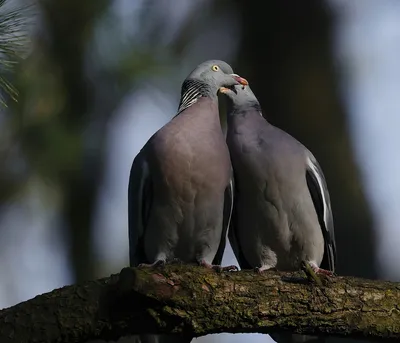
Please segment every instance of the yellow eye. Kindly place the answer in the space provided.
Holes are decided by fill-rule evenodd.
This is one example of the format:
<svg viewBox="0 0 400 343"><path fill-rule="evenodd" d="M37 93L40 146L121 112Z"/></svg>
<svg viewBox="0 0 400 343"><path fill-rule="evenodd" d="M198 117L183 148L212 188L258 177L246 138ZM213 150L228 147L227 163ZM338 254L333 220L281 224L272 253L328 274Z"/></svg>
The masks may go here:
<svg viewBox="0 0 400 343"><path fill-rule="evenodd" d="M218 71L219 69L218 65L213 65L212 68L213 71Z"/></svg>

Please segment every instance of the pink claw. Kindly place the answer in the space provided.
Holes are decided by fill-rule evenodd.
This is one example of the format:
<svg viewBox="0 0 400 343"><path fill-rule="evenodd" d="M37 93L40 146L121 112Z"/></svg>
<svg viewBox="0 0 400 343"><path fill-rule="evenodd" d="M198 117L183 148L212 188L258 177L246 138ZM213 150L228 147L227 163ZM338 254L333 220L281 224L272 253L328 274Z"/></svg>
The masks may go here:
<svg viewBox="0 0 400 343"><path fill-rule="evenodd" d="M318 274L326 275L332 277L334 276L334 273L331 271L320 268L314 264L312 263L310 264L315 273Z"/></svg>
<svg viewBox="0 0 400 343"><path fill-rule="evenodd" d="M219 265L215 265L205 262L207 261L201 260L199 263L199 265L207 268L212 269L218 272L225 271L237 271L238 269L236 266L232 265L223 267Z"/></svg>

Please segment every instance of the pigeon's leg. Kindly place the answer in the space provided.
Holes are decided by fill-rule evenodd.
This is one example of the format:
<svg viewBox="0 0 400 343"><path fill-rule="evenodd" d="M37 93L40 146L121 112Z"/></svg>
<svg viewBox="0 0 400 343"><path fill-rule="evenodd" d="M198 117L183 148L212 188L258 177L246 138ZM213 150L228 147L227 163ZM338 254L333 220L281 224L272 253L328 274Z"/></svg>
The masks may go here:
<svg viewBox="0 0 400 343"><path fill-rule="evenodd" d="M309 262L309 264L313 270L316 274L320 274L332 277L334 276L334 273L331 271L320 268L313 262Z"/></svg>
<svg viewBox="0 0 400 343"><path fill-rule="evenodd" d="M237 266L232 265L223 267L219 265L214 265L207 262L203 259L199 261L199 265L207 268L215 270L219 272L224 271L236 271L238 270Z"/></svg>
<svg viewBox="0 0 400 343"><path fill-rule="evenodd" d="M275 270L278 270L274 267L271 267L267 265L264 265L260 267L255 267L254 270L256 273L261 274L266 271L271 270L277 271Z"/></svg>
<svg viewBox="0 0 400 343"><path fill-rule="evenodd" d="M157 260L153 263L147 264L149 263L142 263L137 266L140 268L153 268L161 266L163 266L167 263L166 262L165 260L158 259L160 260Z"/></svg>
<svg viewBox="0 0 400 343"><path fill-rule="evenodd" d="M165 254L158 254L156 257L154 262L149 264L147 263L143 263L138 265L139 268L153 268L161 266L164 266L166 263L166 258Z"/></svg>

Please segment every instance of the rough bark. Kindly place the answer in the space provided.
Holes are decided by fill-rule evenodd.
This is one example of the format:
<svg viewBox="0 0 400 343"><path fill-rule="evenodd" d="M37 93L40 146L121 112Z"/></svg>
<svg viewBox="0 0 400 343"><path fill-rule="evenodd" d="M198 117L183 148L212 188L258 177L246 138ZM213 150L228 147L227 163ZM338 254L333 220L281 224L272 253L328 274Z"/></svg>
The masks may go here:
<svg viewBox="0 0 400 343"><path fill-rule="evenodd" d="M0 343L15 342L21 343L36 342L83 342L93 338L114 339L132 334L145 333L169 333L196 336L222 332L254 332L267 333L280 330L308 334L321 334L391 340L400 339L400 283L376 281L346 277L323 279L323 287L306 280L300 272L295 274L271 272L259 275L251 271L232 272L220 274L200 267L173 265L158 269L142 269L126 268L118 275L78 285L63 287L0 311Z"/></svg>

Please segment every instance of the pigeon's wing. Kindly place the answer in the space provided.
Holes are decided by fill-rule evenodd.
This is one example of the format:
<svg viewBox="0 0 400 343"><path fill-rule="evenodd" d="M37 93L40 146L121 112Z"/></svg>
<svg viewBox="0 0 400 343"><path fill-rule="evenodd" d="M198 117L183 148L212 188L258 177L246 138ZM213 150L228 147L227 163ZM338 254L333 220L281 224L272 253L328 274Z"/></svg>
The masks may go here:
<svg viewBox="0 0 400 343"><path fill-rule="evenodd" d="M333 217L331 207L330 198L325 178L321 168L314 156L309 151L308 153L306 175L307 184L317 213L319 222L322 230L325 242L325 251L323 260L321 264L322 268L331 270L331 271L335 272L336 260L336 247L334 231Z"/></svg>
<svg viewBox="0 0 400 343"><path fill-rule="evenodd" d="M225 191L224 197L223 218L223 225L221 238L219 246L216 254L212 263L216 265L221 265L224 251L225 251L227 236L231 223L232 219L233 203L234 197L233 184L233 180L232 178L229 184Z"/></svg>
<svg viewBox="0 0 400 343"><path fill-rule="evenodd" d="M233 198L233 207L230 225L228 233L229 241L231 245L232 249L241 269L252 269L252 268L245 258L237 236L235 222L236 224L236 210L235 212L236 204L236 196L234 195ZM234 177L231 182L232 186L232 190L233 194L235 194L236 194Z"/></svg>
<svg viewBox="0 0 400 343"><path fill-rule="evenodd" d="M149 167L142 150L136 157L133 162L130 173L128 193L128 211L129 233L129 242L130 264L132 266L136 266L141 263L147 263L144 248L143 238L150 210L152 199L152 189L151 180L149 176Z"/></svg>

